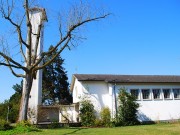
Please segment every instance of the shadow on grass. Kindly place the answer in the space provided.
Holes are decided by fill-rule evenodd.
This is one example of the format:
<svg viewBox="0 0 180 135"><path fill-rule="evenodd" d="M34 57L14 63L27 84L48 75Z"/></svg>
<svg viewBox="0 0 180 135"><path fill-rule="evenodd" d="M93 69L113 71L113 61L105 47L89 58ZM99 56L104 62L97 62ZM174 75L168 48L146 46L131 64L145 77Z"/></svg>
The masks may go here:
<svg viewBox="0 0 180 135"><path fill-rule="evenodd" d="M86 129L87 128L73 128L77 130L71 131L73 132L62 134L65 135L70 135L78 132L79 131Z"/></svg>

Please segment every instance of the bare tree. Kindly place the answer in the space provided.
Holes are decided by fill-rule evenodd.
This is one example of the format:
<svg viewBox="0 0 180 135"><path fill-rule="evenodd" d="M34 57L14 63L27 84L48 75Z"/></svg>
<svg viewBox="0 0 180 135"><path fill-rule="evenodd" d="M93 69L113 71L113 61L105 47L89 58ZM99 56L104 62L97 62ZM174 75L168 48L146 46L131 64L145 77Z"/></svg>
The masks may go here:
<svg viewBox="0 0 180 135"><path fill-rule="evenodd" d="M97 21L101 19L106 18L109 14L92 13L88 6L84 5L81 1L79 6L75 5L69 10L67 15L59 15L59 38L58 42L54 45L55 47L49 51L43 52L39 55L37 51L38 51L39 40L42 35L41 31L43 27L43 21L47 20L45 9L37 7L32 7L30 0L24 0L22 3L25 5L20 5L23 7L23 11L22 20L14 19L13 13L15 9L15 0L1 0L0 6L0 10L2 17L14 27L17 34L19 48L20 54L23 59L24 64L20 61L9 54L5 45L7 41L0 37L0 65L8 67L14 76L24 78L25 82L25 87L23 88L23 92L22 96L19 117L19 121L23 120L27 120L28 103L32 85L33 81L36 77L37 71L50 64L57 56L63 52L65 48L70 48L75 45L77 40L82 39L82 37L77 37L77 30L86 24L90 22ZM33 33L32 29L32 25L30 19L30 13L33 10L41 10L43 16L42 16L36 33ZM51 55L54 57L42 65L40 64L46 55ZM36 40L33 46L32 36L35 36ZM58 53L54 54L53 52L58 49ZM24 26L25 28L26 32L23 34ZM23 21L26 21L25 26L23 25ZM17 73L20 69L21 73ZM24 74L21 74L23 70ZM62 18L65 17L65 19Z"/></svg>

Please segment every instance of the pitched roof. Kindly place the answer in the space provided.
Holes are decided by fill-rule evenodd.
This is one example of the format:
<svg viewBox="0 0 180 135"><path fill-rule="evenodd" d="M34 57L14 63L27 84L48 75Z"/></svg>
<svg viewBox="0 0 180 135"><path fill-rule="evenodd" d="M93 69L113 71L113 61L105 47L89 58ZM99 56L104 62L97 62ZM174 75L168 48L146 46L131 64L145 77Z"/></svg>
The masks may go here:
<svg viewBox="0 0 180 135"><path fill-rule="evenodd" d="M79 80L80 81L103 81L108 82L125 83L180 83L180 76L170 75L119 75L97 74L74 74L73 76Z"/></svg>

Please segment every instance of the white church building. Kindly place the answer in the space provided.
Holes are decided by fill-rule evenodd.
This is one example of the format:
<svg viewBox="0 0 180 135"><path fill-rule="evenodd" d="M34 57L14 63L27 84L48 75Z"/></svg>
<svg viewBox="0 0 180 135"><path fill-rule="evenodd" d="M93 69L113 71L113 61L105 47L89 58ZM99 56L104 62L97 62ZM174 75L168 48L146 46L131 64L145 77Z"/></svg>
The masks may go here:
<svg viewBox="0 0 180 135"><path fill-rule="evenodd" d="M100 112L103 107L108 107L111 111L111 116L114 117L117 110L118 102L118 93L120 88L125 88L128 92L132 94L136 97L136 101L140 106L138 110L138 119L141 121L157 121L176 120L180 119L180 76L160 75L112 75L90 74L74 74L72 77L71 87L70 88L73 94L73 103L75 104L81 102L82 98L88 98L92 102L94 106L96 111L96 115L99 116ZM75 123L77 118L79 112L76 112L72 117Z"/></svg>
<svg viewBox="0 0 180 135"><path fill-rule="evenodd" d="M176 76L150 75L114 75L76 74L73 75L70 89L73 95L73 105L67 105L55 107L47 107L41 106L42 98L42 72L40 69L37 73L37 79L33 81L33 85L31 90L28 108L30 116L34 116L29 118L33 123L37 123L40 121L44 121L48 120L57 119L61 122L64 122L62 114L67 116L71 122L78 122L79 108L79 104L83 98L87 98L93 102L96 112L97 117L103 107L108 107L111 111L111 116L114 117L117 111L118 101L117 97L120 88L125 88L128 92L132 94L136 97L136 101L140 104L138 111L138 119L141 121L152 121L171 120L175 120L180 119L180 76ZM32 26L33 33L37 33L38 26L43 17L45 17L43 20L45 23L46 19L46 15L44 9L37 8L33 8L30 12L30 18ZM38 55L40 55L43 49L43 27L41 33L41 37L39 42L38 51ZM36 39L32 34L33 45L35 45Z"/></svg>

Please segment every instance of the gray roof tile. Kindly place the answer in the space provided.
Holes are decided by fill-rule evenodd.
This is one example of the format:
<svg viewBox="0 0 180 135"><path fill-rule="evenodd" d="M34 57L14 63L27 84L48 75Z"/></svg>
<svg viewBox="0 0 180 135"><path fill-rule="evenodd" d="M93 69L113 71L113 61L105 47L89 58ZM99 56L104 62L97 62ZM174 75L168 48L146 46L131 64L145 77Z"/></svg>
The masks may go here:
<svg viewBox="0 0 180 135"><path fill-rule="evenodd" d="M180 76L170 75L119 75L103 74L74 74L75 77L80 81L100 81L111 82L128 83L180 83Z"/></svg>

